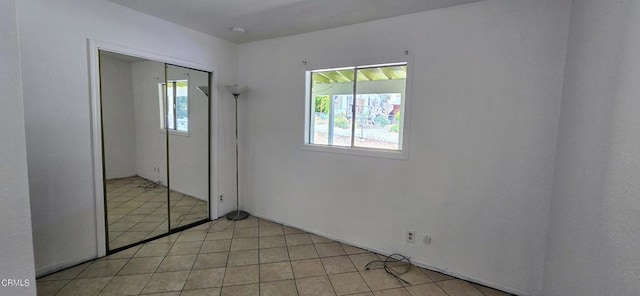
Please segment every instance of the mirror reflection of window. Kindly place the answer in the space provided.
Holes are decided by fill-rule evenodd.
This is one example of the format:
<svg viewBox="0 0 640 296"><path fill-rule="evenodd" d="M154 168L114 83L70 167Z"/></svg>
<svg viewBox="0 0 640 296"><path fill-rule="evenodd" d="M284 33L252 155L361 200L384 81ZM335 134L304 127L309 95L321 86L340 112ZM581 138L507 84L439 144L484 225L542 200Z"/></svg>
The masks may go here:
<svg viewBox="0 0 640 296"><path fill-rule="evenodd" d="M161 129L168 129L174 131L185 132L189 132L189 111L188 80L176 80L159 84L159 102L161 118L160 125ZM167 108L166 119L165 116L164 108ZM165 95L167 99L166 106L164 99ZM164 125L166 121L168 124Z"/></svg>

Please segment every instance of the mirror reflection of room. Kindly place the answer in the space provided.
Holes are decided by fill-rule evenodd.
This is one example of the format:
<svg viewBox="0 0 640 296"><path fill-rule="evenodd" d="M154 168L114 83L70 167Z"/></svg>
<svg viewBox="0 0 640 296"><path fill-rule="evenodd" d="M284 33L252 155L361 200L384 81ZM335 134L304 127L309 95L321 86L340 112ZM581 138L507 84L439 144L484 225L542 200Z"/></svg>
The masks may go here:
<svg viewBox="0 0 640 296"><path fill-rule="evenodd" d="M208 116L208 97L198 90L195 86L208 85L208 73L194 70L176 71L175 75L165 71L170 68L163 63L104 51L100 51L101 102L102 119L105 197L107 222L108 249L113 250L168 233L170 229L190 224L208 218L209 173Z"/></svg>
<svg viewBox="0 0 640 296"><path fill-rule="evenodd" d="M208 217L209 175L208 151L209 133L209 99L203 88L208 92L209 74L205 72L167 64L166 68L167 86L167 119L169 164L170 212L171 229L182 227L199 221Z"/></svg>

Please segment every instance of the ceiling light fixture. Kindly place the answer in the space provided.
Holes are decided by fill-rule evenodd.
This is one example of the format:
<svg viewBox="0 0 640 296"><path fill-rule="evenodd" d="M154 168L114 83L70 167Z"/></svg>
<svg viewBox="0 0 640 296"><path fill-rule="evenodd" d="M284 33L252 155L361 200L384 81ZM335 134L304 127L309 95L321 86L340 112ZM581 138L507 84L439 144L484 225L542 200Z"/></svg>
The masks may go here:
<svg viewBox="0 0 640 296"><path fill-rule="evenodd" d="M245 28L243 27L235 26L237 27L231 27L230 30L235 33L242 34L246 32Z"/></svg>

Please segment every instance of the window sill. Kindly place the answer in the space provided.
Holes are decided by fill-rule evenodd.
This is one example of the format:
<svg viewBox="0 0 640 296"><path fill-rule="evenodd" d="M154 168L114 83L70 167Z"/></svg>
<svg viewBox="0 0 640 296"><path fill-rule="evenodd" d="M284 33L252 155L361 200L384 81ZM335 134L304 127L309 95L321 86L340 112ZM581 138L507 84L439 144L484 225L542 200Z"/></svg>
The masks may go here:
<svg viewBox="0 0 640 296"><path fill-rule="evenodd" d="M185 137L189 137L189 132L185 132L181 131L170 130L169 133L169 135L175 135ZM160 133L164 134L166 130L162 129L161 128Z"/></svg>
<svg viewBox="0 0 640 296"><path fill-rule="evenodd" d="M332 146L309 144L304 144L301 148L301 150L329 153L340 154L364 157L382 158L387 159L408 160L408 154L405 149L401 151L393 150L384 150L364 148L356 148L348 147Z"/></svg>

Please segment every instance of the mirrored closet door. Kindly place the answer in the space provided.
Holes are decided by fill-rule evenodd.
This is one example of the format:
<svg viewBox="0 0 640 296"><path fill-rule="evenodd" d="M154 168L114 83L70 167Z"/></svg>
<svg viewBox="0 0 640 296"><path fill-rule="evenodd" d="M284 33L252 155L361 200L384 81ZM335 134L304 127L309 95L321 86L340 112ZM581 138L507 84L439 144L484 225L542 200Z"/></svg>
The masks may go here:
<svg viewBox="0 0 640 296"><path fill-rule="evenodd" d="M204 160L208 160L209 126L209 107L208 86L209 76L207 72L171 65L166 65L167 89L167 117L169 169L170 219L170 227L174 229L208 218L209 174L209 162Z"/></svg>
<svg viewBox="0 0 640 296"><path fill-rule="evenodd" d="M112 252L184 228L209 220L210 172L209 162L210 104L208 93L210 73L149 60L100 50L99 55L103 166L106 217L107 251Z"/></svg>

